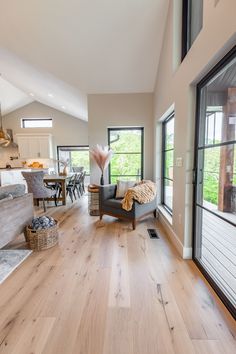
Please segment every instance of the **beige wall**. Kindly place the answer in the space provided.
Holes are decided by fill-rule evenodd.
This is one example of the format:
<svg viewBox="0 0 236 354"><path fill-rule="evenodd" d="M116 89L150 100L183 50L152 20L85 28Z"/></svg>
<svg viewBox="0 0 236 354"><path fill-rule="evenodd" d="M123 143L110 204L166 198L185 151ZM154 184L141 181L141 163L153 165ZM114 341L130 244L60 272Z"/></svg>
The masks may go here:
<svg viewBox="0 0 236 354"><path fill-rule="evenodd" d="M153 134L152 130L153 124L153 94L140 93L138 94L112 94L88 95L89 139L89 144L91 147L97 145L95 144L107 145L108 141L107 131L107 127L140 126L144 127L144 177L150 179L153 177ZM91 183L98 183L100 174L98 169L92 162L91 171Z"/></svg>
<svg viewBox="0 0 236 354"><path fill-rule="evenodd" d="M53 137L54 153L54 157L56 157L56 145L88 145L88 123L79 119L54 109L48 106L42 104L38 102L33 102L4 116L3 123L5 128L9 128L13 130L13 135L20 133L28 134L33 133L51 133ZM53 119L53 128L45 128L25 129L21 128L21 118L36 118L49 117ZM0 150L0 166L3 159L7 157L7 149L3 150ZM10 156L14 152L9 150Z"/></svg>
<svg viewBox="0 0 236 354"><path fill-rule="evenodd" d="M235 20L236 4L236 0L220 0L216 6L214 0L204 0L204 10L203 27L193 45L181 65L176 65L179 60L180 46L179 36L176 36L176 30L181 31L179 18L181 2L180 0L172 0L170 3L162 51L157 77L154 98L154 111L155 121L154 125L156 146L155 148L157 159L155 159L155 171L156 179L160 186L160 158L161 136L160 132L161 126L160 122L166 115L172 105L175 109L175 160L178 156L183 158L183 167L174 167L174 187L173 214L172 225L168 224L170 233L174 239L179 248L183 247L183 253L190 255L192 244L192 176L194 145L194 132L196 96L195 92L196 84L229 50L236 42L236 24Z"/></svg>

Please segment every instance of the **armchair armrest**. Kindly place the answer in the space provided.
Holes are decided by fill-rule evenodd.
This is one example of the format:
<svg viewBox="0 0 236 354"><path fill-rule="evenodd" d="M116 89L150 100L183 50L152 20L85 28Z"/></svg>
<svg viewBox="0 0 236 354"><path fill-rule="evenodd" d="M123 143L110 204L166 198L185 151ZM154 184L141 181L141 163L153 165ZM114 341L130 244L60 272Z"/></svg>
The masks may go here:
<svg viewBox="0 0 236 354"><path fill-rule="evenodd" d="M99 187L99 197L100 203L105 200L110 199L115 197L116 189L116 185L104 185Z"/></svg>

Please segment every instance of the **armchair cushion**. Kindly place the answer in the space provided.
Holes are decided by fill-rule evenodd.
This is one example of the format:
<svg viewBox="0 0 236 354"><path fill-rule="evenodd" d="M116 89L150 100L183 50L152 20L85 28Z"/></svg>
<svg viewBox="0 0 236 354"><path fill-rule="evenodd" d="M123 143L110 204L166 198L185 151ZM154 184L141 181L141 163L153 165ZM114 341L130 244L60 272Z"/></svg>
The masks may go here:
<svg viewBox="0 0 236 354"><path fill-rule="evenodd" d="M134 181L125 181L117 180L116 199L117 198L124 198L125 194L129 188L133 187L138 182Z"/></svg>
<svg viewBox="0 0 236 354"><path fill-rule="evenodd" d="M105 205L112 208L116 208L120 209L122 206L121 202L122 200L123 199L118 199L112 198L110 199L109 199L105 201L104 202Z"/></svg>

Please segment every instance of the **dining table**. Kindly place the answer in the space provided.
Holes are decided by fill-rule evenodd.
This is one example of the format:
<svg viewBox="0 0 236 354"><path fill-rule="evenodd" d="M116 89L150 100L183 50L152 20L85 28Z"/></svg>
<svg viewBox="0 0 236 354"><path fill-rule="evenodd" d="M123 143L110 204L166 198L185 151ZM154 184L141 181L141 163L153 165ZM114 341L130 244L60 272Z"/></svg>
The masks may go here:
<svg viewBox="0 0 236 354"><path fill-rule="evenodd" d="M44 182L49 184L52 183L59 183L61 186L61 197L60 195L57 199L57 201L62 201L62 205L66 205L66 188L67 182L74 174L75 173L70 173L67 175L61 175L57 174L47 175L47 173L44 177Z"/></svg>

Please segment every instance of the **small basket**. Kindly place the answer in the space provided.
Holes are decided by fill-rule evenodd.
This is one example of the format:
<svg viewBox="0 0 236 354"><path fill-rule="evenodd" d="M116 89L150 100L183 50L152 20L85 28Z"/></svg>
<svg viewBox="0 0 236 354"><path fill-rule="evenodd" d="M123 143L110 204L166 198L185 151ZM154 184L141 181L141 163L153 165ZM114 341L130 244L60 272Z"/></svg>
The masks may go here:
<svg viewBox="0 0 236 354"><path fill-rule="evenodd" d="M45 250L50 248L54 246L58 243L58 224L56 220L56 224L50 228L37 230L33 229L29 226L26 227L26 231L25 236L27 242L31 250L38 251Z"/></svg>

